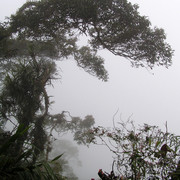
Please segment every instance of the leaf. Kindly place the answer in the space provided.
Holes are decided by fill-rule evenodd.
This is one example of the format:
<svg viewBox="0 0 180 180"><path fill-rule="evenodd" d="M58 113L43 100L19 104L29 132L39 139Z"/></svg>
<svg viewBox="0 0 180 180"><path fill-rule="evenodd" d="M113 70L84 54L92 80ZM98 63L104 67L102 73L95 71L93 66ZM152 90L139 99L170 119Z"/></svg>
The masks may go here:
<svg viewBox="0 0 180 180"><path fill-rule="evenodd" d="M25 159L26 159L30 156L28 155L31 155L32 151L32 149L29 149L29 150L20 155L17 159L16 162L17 163L22 160Z"/></svg>
<svg viewBox="0 0 180 180"><path fill-rule="evenodd" d="M151 137L149 140L149 146L151 146L152 140L151 142Z"/></svg>
<svg viewBox="0 0 180 180"><path fill-rule="evenodd" d="M12 136L10 138L7 142L6 141L4 145L2 145L2 147L0 149L0 155L5 152L6 152L10 145L14 142L21 136L26 132L27 132L30 127L24 128L22 127L25 127L21 124L20 124L15 134Z"/></svg>
<svg viewBox="0 0 180 180"><path fill-rule="evenodd" d="M57 160L61 157L62 157L64 153L56 157L52 160L50 161L53 162Z"/></svg>
<svg viewBox="0 0 180 180"><path fill-rule="evenodd" d="M155 149L156 148L159 146L160 142L161 141L157 141L155 145Z"/></svg>

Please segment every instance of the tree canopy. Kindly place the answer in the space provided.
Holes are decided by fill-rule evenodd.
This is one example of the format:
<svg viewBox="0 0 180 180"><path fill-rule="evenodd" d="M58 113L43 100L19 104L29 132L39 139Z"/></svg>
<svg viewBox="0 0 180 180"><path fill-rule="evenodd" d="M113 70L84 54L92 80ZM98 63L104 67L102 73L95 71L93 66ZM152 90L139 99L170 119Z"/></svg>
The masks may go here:
<svg viewBox="0 0 180 180"><path fill-rule="evenodd" d="M156 28L152 28L148 18L139 14L137 5L133 5L126 0L44 0L39 1L27 2L18 10L16 14L11 16L8 24L6 27L6 31L11 35L10 40L11 39L10 49L15 50L18 55L33 55L29 53L29 43L33 44L35 55L58 59L66 58L73 56L79 66L89 73L103 80L107 80L108 76L107 72L104 67L104 62L102 58L97 55L97 50L106 49L116 55L129 59L135 67L144 66L152 68L155 65L161 65L167 67L171 65L173 52L169 44L165 42L166 36L163 29ZM77 41L83 33L89 40L88 46L78 47Z"/></svg>

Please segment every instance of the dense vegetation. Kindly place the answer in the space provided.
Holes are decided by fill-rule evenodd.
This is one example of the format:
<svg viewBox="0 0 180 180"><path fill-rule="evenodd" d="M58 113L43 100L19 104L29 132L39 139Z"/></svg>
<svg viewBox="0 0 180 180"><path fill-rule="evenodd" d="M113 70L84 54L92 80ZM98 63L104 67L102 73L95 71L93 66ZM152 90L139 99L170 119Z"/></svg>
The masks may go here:
<svg viewBox="0 0 180 180"><path fill-rule="evenodd" d="M104 174L100 173L100 177L103 179L108 179L108 177L115 180L121 177L123 179L136 179L134 180L143 179L180 179L180 173L180 137L168 132L167 125L166 127L166 131L164 132L156 126L151 126L147 124L137 127L131 119L127 120L129 121L123 122L122 120L116 123L113 120L114 128L95 127L88 132L88 136L91 136L91 141L92 143L105 145L114 155L114 160L111 174ZM120 176L114 176L114 171Z"/></svg>
<svg viewBox="0 0 180 180"><path fill-rule="evenodd" d="M41 159L49 161L49 152L52 150L53 132L64 132L69 131L73 133L74 140L82 144L86 144L91 142L92 134L87 134L95 122L93 117L89 115L82 119L78 117L72 117L69 112L63 111L58 114L50 114L49 109L51 102L46 89L47 86L52 84L52 80L57 78L56 60L64 60L69 58L73 58L79 67L83 68L88 73L104 81L108 81L108 73L104 66L104 61L102 57L98 56L98 50L105 49L116 55L127 58L131 62L133 66L152 68L156 65L168 67L171 65L173 52L169 44L165 42L166 37L163 29L156 28L152 28L149 20L138 13L138 7L125 0L42 0L25 3L15 14L10 17L8 21L0 23L0 76L1 80L0 103L0 122L1 138L7 134L6 130L7 124L11 123L13 130L7 137L7 142L4 146L1 141L1 152L0 157L2 160L1 176L8 178L10 174L18 172L29 173L33 175L28 179L39 178L38 173L43 173L46 169L45 176L50 179L48 172L52 170L49 164L44 165L38 164ZM79 47L77 42L84 35L89 41L88 45ZM136 170L142 177L142 167L136 166L140 169L127 169L133 173L132 177L137 179ZM112 139L119 143L122 141L126 142L127 138L119 140L117 131L113 133L117 135L117 139ZM17 136L20 127L24 126L25 131ZM5 167L8 167L6 174L3 174ZM57 177L51 173L52 179ZM39 168L36 174L36 169L41 166L45 168ZM134 151L140 148L138 145ZM59 178L65 178L59 174ZM149 140L146 144L150 144ZM133 138L136 135L132 134ZM9 152L7 155L5 151ZM26 176L21 174L22 177ZM149 166L143 167L148 168Z"/></svg>

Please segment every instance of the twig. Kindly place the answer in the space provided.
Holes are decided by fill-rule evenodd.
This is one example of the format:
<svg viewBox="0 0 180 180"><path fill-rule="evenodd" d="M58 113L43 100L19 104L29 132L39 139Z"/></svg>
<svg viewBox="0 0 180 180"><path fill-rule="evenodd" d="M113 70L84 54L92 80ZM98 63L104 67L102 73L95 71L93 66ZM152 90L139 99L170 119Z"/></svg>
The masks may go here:
<svg viewBox="0 0 180 180"><path fill-rule="evenodd" d="M119 111L119 107L118 109L113 116L113 123L114 131L116 129L114 119L115 121L115 117Z"/></svg>

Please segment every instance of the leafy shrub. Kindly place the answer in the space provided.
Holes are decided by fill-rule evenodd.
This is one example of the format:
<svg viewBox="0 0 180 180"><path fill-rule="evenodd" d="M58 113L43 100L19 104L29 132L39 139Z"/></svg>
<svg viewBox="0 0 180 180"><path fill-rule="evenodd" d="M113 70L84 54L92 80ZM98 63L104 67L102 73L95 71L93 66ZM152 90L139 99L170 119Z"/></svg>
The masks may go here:
<svg viewBox="0 0 180 180"><path fill-rule="evenodd" d="M100 143L106 145L109 149L115 155L114 158L116 166L116 169L121 176L128 179L164 179L169 179L175 177L180 177L178 161L180 156L180 136L177 136L168 132L164 132L156 126L152 126L145 124L136 128L132 121L128 121L126 122L119 122L117 127L115 126L112 128L97 127L90 131L91 137L93 134L92 142L96 144Z"/></svg>
<svg viewBox="0 0 180 180"><path fill-rule="evenodd" d="M24 129L22 125L20 125L17 130L15 134L9 137L3 144L1 142L0 151L0 179L9 179L7 180L14 179L18 179L34 180L38 179L49 180L65 180L65 177L63 177L59 175L54 173L51 167L51 162L53 162L62 156L62 155L56 157L56 158L49 162L46 161L38 162L34 164L32 162L32 150L27 148L28 149L21 153L17 156L13 156L11 151L13 150L13 143L27 131L28 131L28 128ZM1 133L1 138L3 135L3 133Z"/></svg>

